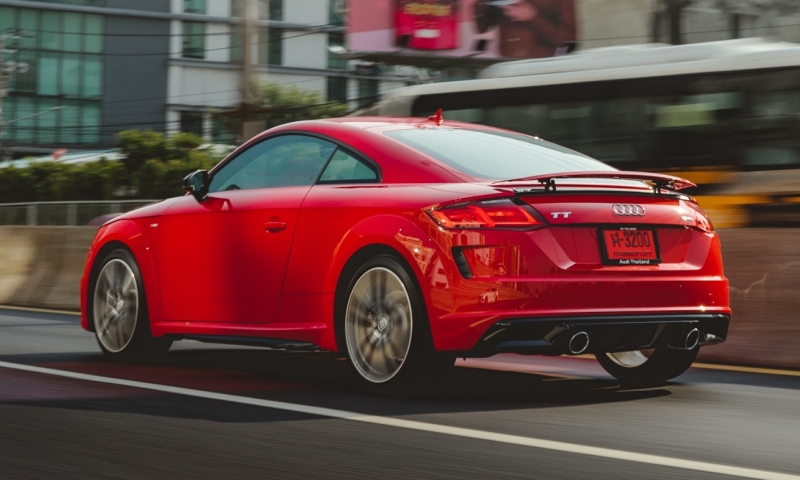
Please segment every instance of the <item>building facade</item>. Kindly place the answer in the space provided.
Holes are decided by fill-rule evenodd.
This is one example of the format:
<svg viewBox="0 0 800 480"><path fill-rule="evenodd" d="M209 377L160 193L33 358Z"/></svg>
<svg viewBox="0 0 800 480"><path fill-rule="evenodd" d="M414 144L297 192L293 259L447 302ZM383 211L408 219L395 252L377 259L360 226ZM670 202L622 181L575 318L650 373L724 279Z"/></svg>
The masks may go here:
<svg viewBox="0 0 800 480"><path fill-rule="evenodd" d="M383 65L380 59L360 58L344 49L347 0L252 0L250 22L246 22L247 0L0 0L0 34L11 32L4 41L5 92L0 130L0 156L43 155L58 149L83 150L113 147L115 133L125 129L148 128L166 132L185 131L201 134L209 141L235 144L243 139L245 129L234 120L236 111L246 100L244 85L273 82L319 93L321 100L344 102L353 110L365 105L388 91L418 81L431 70L436 78L452 80L473 77L479 67L445 69L438 59L408 67ZM757 36L800 42L800 0L574 0L579 49L654 42L688 43ZM243 58L249 50L249 63Z"/></svg>
<svg viewBox="0 0 800 480"><path fill-rule="evenodd" d="M126 129L147 128L165 132L186 131L197 133L212 141L233 143L242 140L241 130L232 122L219 120L223 114L239 107L245 100L242 87L247 77L253 83L274 82L320 93L321 100L346 102L352 110L390 89L406 85L409 80L403 76L359 67L358 62L345 62L333 53L344 44L344 12L342 0L253 0L250 45L250 66L244 68L245 0L0 0L0 32L19 32L5 40L5 90L0 141L0 156L13 157L47 154L57 149L82 150L112 147L115 133Z"/></svg>
<svg viewBox="0 0 800 480"><path fill-rule="evenodd" d="M358 62L346 62L334 53L344 45L345 11L342 0L254 0L250 37L250 57L249 76L244 72L246 0L171 0L172 12L178 15L192 14L198 17L192 21L176 19L171 22L171 53L169 61L167 131L191 131L217 142L234 142L241 139L236 122L230 122L225 114L244 102L242 87L248 78L256 84L270 82L319 93L322 100L344 102L352 109L373 101L381 94L409 83L413 77L395 73L398 69L387 72L359 67Z"/></svg>
<svg viewBox="0 0 800 480"><path fill-rule="evenodd" d="M578 25L578 49L585 49L652 42L661 43L686 44L752 37L764 37L792 42L800 42L800 0L575 0Z"/></svg>

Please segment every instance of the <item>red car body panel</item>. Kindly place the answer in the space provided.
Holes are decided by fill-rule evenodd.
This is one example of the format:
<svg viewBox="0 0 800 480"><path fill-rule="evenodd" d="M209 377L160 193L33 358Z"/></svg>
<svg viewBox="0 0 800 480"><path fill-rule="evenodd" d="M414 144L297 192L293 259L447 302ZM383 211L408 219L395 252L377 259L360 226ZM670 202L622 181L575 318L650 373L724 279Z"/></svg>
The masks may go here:
<svg viewBox="0 0 800 480"><path fill-rule="evenodd" d="M595 191L553 194L543 191L537 182L496 185L470 177L384 135L385 131L431 124L419 119L360 118L296 123L275 128L251 140L231 155L269 135L303 132L328 137L373 160L381 168L380 184L334 184L211 193L203 203L188 195L155 204L123 215L100 228L90 250L81 284L82 326L89 330L87 306L91 270L101 249L112 241L126 245L136 257L144 280L152 334L269 337L313 343L324 349L338 351L334 326L335 296L344 265L361 249L376 244L395 250L412 268L427 306L435 349L468 352L492 325L503 319L615 314L731 313L717 234L710 229L702 211L687 197L648 194L644 185L623 191L592 184ZM426 212L431 208L470 200L517 196L532 206L546 221L541 227L524 230L449 230L438 226ZM603 225L652 227L661 251L661 264L621 267L604 263L597 240ZM633 201L648 209L645 217L615 217L611 205ZM453 257L454 248L462 252L474 276L464 279ZM480 126L445 121L445 126L497 130ZM275 221L286 226L274 232L266 228Z"/></svg>

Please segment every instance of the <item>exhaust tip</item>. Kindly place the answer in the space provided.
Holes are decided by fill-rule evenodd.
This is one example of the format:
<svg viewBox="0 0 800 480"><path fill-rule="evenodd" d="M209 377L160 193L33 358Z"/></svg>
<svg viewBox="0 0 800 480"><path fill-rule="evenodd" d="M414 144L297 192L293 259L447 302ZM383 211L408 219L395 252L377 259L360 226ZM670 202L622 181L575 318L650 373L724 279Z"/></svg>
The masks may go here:
<svg viewBox="0 0 800 480"><path fill-rule="evenodd" d="M689 331L685 339L684 346L686 350L691 350L695 348L698 344L700 336L698 328L694 328Z"/></svg>
<svg viewBox="0 0 800 480"><path fill-rule="evenodd" d="M570 340L568 346L570 353L577 355L583 353L587 349L589 345L590 339L589 335L584 330L573 335Z"/></svg>

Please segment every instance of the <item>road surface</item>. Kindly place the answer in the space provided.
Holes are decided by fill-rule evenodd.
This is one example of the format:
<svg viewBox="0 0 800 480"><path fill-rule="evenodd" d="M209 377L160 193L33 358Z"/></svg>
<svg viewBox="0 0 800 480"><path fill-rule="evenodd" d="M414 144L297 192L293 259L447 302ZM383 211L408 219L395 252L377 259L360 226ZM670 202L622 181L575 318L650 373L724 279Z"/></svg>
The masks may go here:
<svg viewBox="0 0 800 480"><path fill-rule="evenodd" d="M624 390L590 358L547 358L508 356L464 363L434 391L411 398L381 398L360 393L344 361L318 354L280 353L257 349L178 342L159 365L111 364L102 357L93 336L79 328L78 316L0 309L0 478L407 478L676 479L772 478L800 479L800 376L695 368L665 387L641 390Z"/></svg>

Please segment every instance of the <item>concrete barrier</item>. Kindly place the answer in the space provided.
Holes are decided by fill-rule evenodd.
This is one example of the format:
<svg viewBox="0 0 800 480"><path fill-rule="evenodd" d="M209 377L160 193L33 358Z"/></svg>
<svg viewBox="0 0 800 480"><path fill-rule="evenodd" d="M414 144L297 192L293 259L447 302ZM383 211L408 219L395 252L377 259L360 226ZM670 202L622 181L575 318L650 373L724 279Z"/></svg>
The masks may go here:
<svg viewBox="0 0 800 480"><path fill-rule="evenodd" d="M731 285L731 298L734 314L727 343L701 350L700 360L710 362L800 369L800 280L800 229L775 229L720 229L726 273ZM92 227L32 227L0 226L0 304L56 309L79 310L79 281L88 248L96 230Z"/></svg>
<svg viewBox="0 0 800 480"><path fill-rule="evenodd" d="M800 262L800 229L787 228L720 229L725 273L730 283L730 297L733 313L730 331L726 343L701 350L700 359L709 362L800 369Z"/></svg>
<svg viewBox="0 0 800 480"><path fill-rule="evenodd" d="M75 311L79 310L79 283L89 246L96 232L96 227L45 227L1 226L0 231L0 304L42 308L70 310Z"/></svg>

